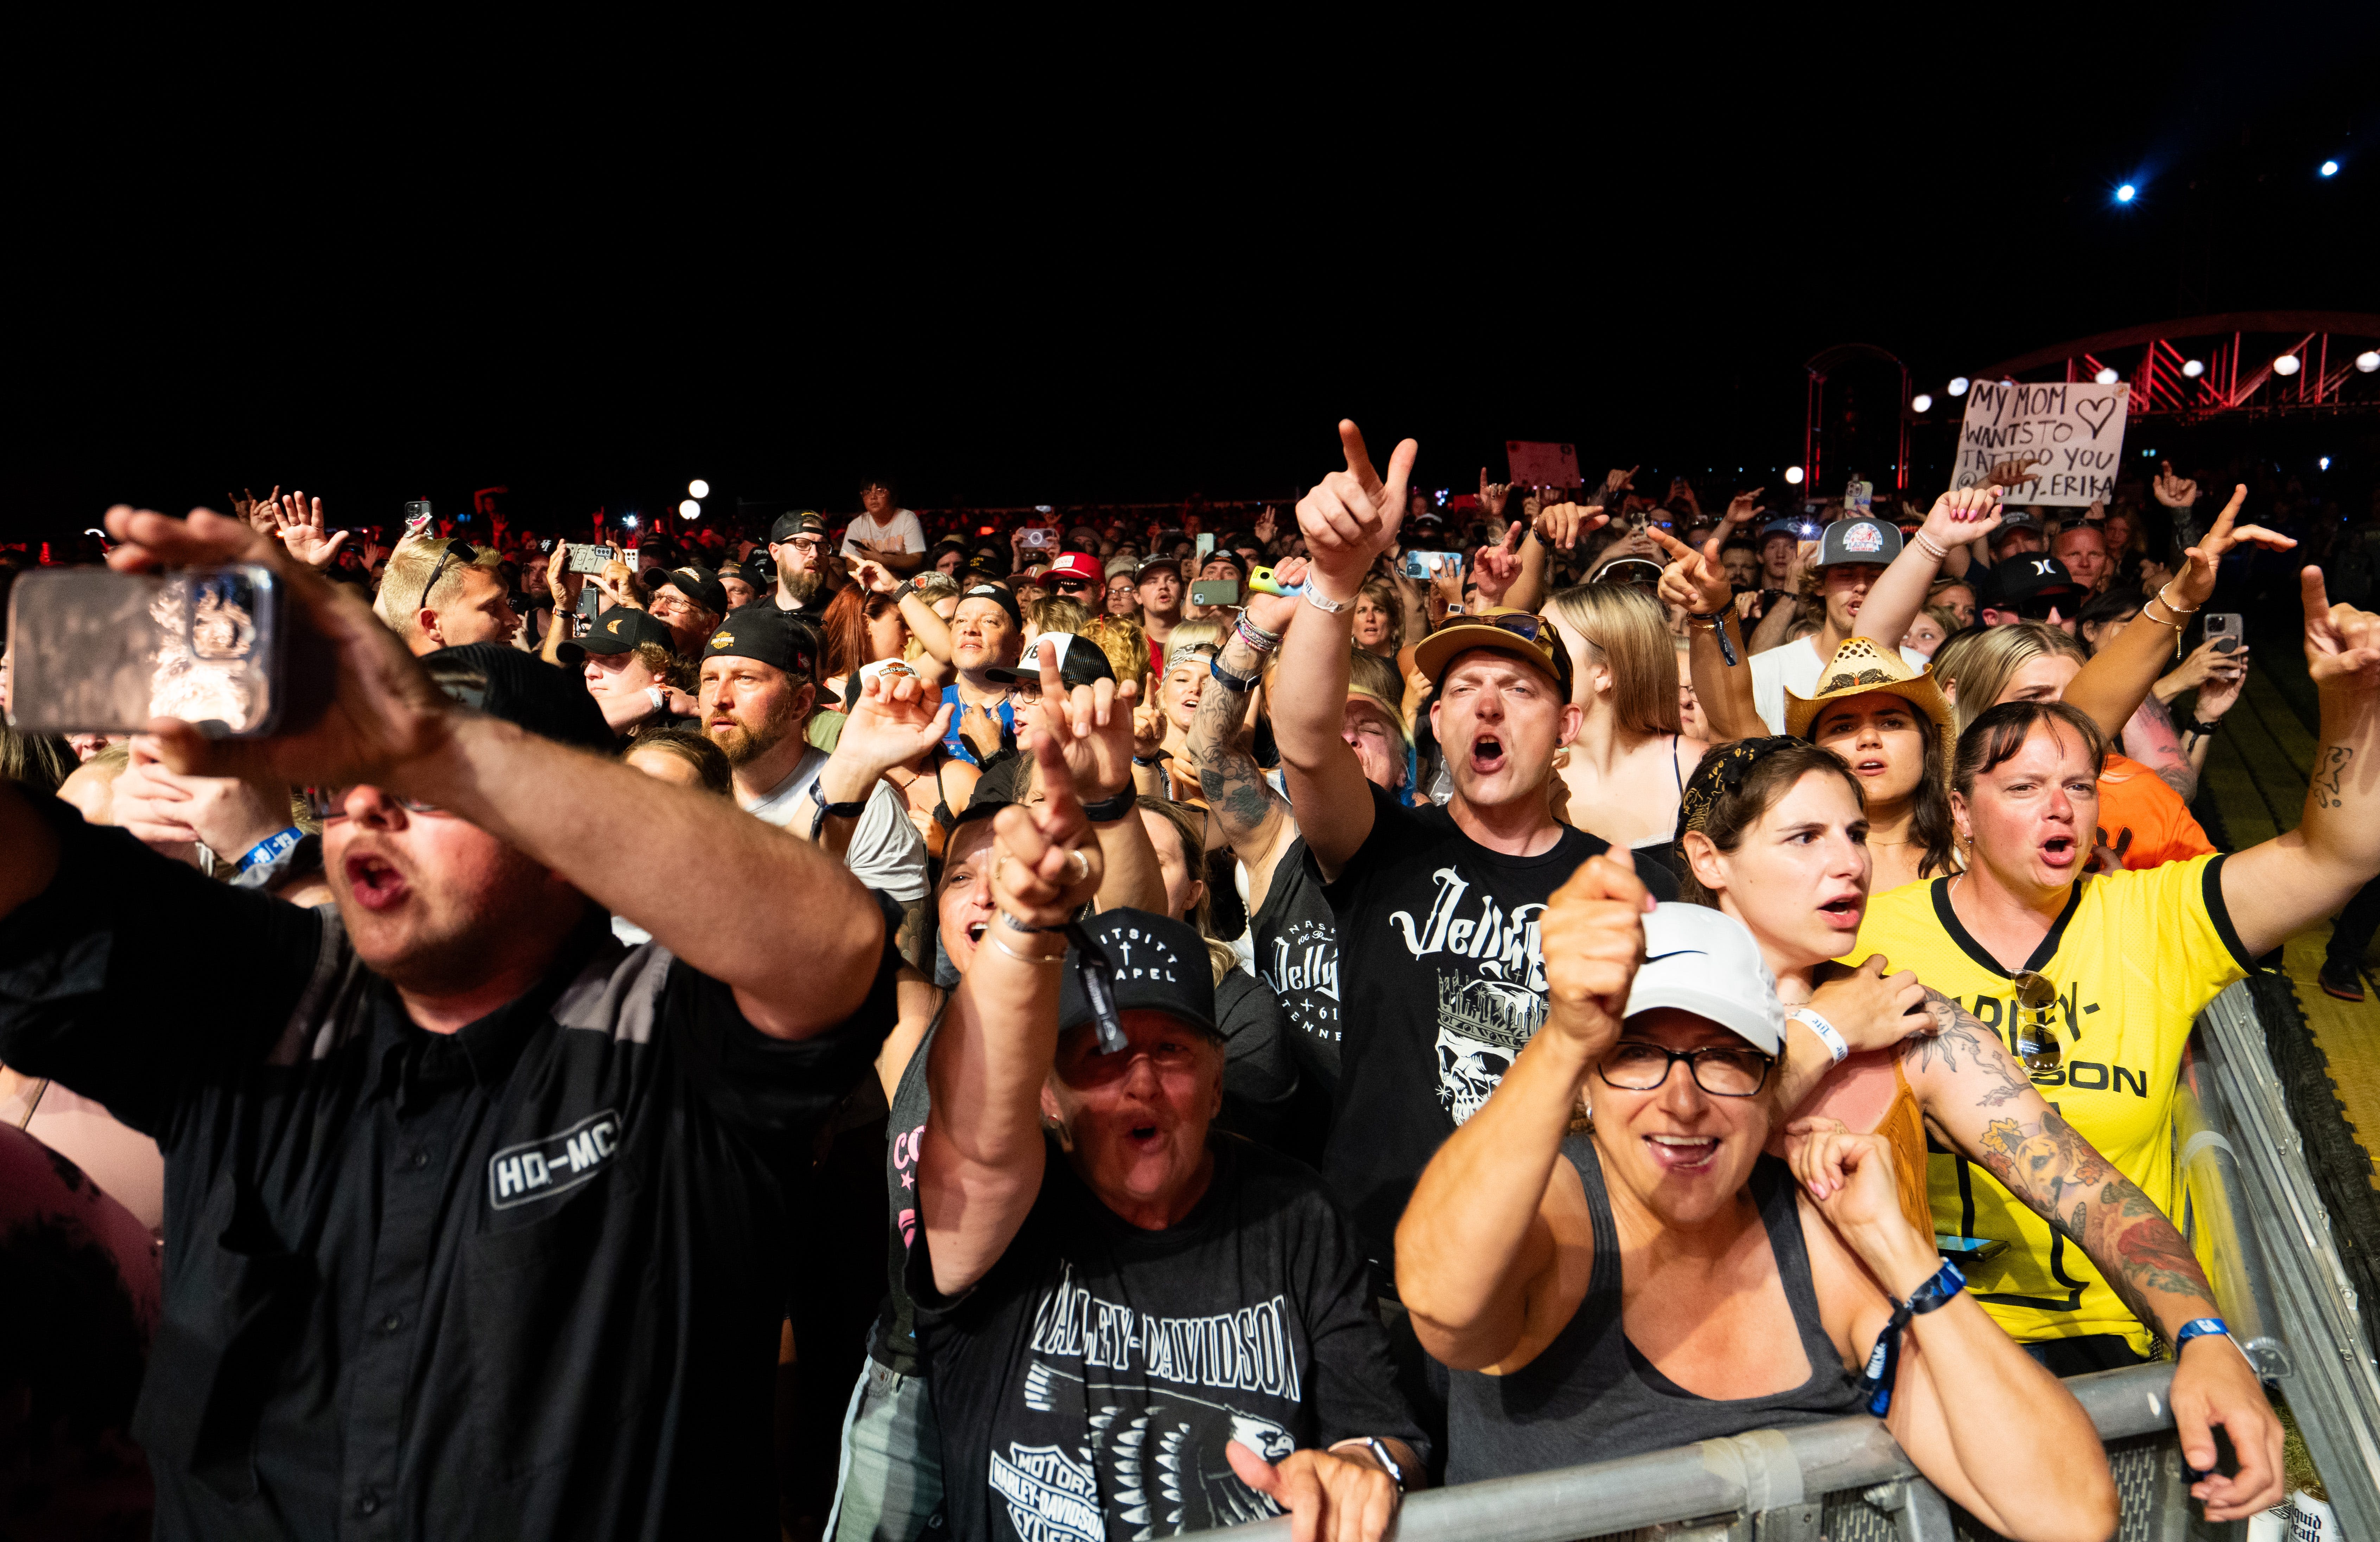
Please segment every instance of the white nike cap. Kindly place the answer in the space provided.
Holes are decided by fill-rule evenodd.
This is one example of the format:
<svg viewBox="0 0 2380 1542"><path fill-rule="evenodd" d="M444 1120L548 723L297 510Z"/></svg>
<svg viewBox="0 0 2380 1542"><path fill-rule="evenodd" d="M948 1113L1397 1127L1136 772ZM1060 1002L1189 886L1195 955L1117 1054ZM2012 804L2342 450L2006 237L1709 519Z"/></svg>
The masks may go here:
<svg viewBox="0 0 2380 1542"><path fill-rule="evenodd" d="M1733 1032L1767 1055L1777 1055L1783 1048L1785 1015L1774 978L1753 935L1742 922L1715 908L1684 903L1660 903L1644 919L1646 954L1633 984L1626 1008L1627 1018L1656 1009L1671 1008L1705 1017Z"/></svg>

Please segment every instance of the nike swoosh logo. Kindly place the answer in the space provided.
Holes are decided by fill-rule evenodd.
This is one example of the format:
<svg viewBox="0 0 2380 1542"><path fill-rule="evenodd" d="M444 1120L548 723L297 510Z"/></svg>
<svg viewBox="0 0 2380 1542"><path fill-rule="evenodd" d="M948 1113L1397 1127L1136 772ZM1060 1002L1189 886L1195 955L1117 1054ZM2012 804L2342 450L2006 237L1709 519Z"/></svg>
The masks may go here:
<svg viewBox="0 0 2380 1542"><path fill-rule="evenodd" d="M1704 955L1704 950L1673 950L1658 955L1647 955L1643 962L1648 964L1660 961L1669 957L1687 955Z"/></svg>

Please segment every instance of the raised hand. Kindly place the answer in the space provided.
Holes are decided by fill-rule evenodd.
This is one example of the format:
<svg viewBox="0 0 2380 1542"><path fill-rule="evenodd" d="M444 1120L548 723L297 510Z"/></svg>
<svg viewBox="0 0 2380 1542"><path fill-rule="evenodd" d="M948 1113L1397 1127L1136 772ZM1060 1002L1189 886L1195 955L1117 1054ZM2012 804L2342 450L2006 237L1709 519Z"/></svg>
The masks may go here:
<svg viewBox="0 0 2380 1542"><path fill-rule="evenodd" d="M1375 469L1359 428L1350 419L1338 424L1346 469L1330 473L1300 500L1295 509L1322 598L1351 603L1373 561L1398 534L1407 507L1409 481L1418 445L1412 438L1401 441L1392 452L1385 479Z"/></svg>
<svg viewBox="0 0 2380 1542"><path fill-rule="evenodd" d="M273 569L285 592L285 621L293 627L291 656L309 659L325 679L294 681L279 734L264 738L208 740L192 724L168 717L147 725L164 764L184 774L238 777L280 785L375 783L403 790L406 775L446 745L455 718L454 708L365 601L345 587L331 584L286 552L278 540L245 523L200 508L183 520L120 504L109 510L104 524L118 544L107 553L108 565L123 572L251 562Z"/></svg>
<svg viewBox="0 0 2380 1542"><path fill-rule="evenodd" d="M1132 786L1132 761L1136 735L1133 709L1138 694L1137 682L1105 679L1069 689L1061 677L1056 662L1057 644L1038 638L1030 652L1038 668L1040 694L1036 709L1038 722L1053 738L1076 783L1096 800L1110 797Z"/></svg>
<svg viewBox="0 0 2380 1542"><path fill-rule="evenodd" d="M899 586L899 580L881 564L872 560L858 560L852 568L854 576L868 590L875 593L889 593Z"/></svg>
<svg viewBox="0 0 2380 1542"><path fill-rule="evenodd" d="M2153 493L2160 503L2170 508L2186 509L2194 504L2199 495L2198 484L2192 480L2181 478L2168 463L2161 467L2152 484Z"/></svg>
<svg viewBox="0 0 2380 1542"><path fill-rule="evenodd" d="M1103 871L1102 853L1076 790L1075 782L1055 738L1038 728L1026 729L1024 747L1036 758L1041 801L1034 805L1012 805L994 817L995 844L990 880L996 908L1035 928L1063 927L1096 892Z"/></svg>
<svg viewBox="0 0 2380 1542"><path fill-rule="evenodd" d="M321 498L315 497L310 504L300 490L285 495L271 505L275 532L295 558L318 570L329 567L349 533L343 530L325 535Z"/></svg>
<svg viewBox="0 0 2380 1542"><path fill-rule="evenodd" d="M1609 470L1603 487L1602 503L1607 506L1616 504L1622 493L1633 491L1633 480L1640 466L1622 470L1616 468Z"/></svg>
<svg viewBox="0 0 2380 1542"><path fill-rule="evenodd" d="M229 495L235 516L262 533L273 534L277 526L273 515L281 496L276 483L272 492L261 500L249 489L244 488L240 493Z"/></svg>
<svg viewBox="0 0 2380 1542"><path fill-rule="evenodd" d="M1724 532L1713 535L1700 552L1659 528L1647 526L1647 532L1660 551L1670 559L1658 586L1658 595L1665 603L1684 606L1690 615L1718 615L1732 600L1732 588L1718 556L1725 540Z"/></svg>
<svg viewBox="0 0 2380 1542"><path fill-rule="evenodd" d="M2184 610L2202 606L2214 591L2221 558L2239 545L2251 543L2279 552L2293 549L2298 541L2258 525L2236 526L2235 521L2248 493L2244 484L2236 484L2234 492L2200 542L2187 550L2185 566L2169 586Z"/></svg>
<svg viewBox="0 0 2380 1542"><path fill-rule="evenodd" d="M1731 537L1735 530L1757 518L1759 511L1759 501L1766 486L1736 494L1730 502L1723 516L1721 537Z"/></svg>
<svg viewBox="0 0 2380 1542"><path fill-rule="evenodd" d="M2033 467L2046 464L2053 458L2045 451L2037 455L2025 455L1995 465L1980 485L2009 490L2033 480Z"/></svg>
<svg viewBox="0 0 2380 1542"><path fill-rule="evenodd" d="M1278 516L1275 507L1268 504L1263 508L1253 528L1254 537L1259 546L1269 548L1278 535Z"/></svg>
<svg viewBox="0 0 2380 1542"><path fill-rule="evenodd" d="M944 738L955 703L936 704L939 697L905 668L897 674L890 667L860 682L861 689L845 706L846 720L831 761L844 763L834 769L850 772L827 788L829 802L857 802L883 773L924 756Z"/></svg>
<svg viewBox="0 0 2380 1542"><path fill-rule="evenodd" d="M1984 484L1972 487L1947 491L1938 497L1922 523L1918 535L1946 551L1951 547L1990 536L2002 524L2004 513L1998 486Z"/></svg>
<svg viewBox="0 0 2380 1542"><path fill-rule="evenodd" d="M1548 985L1548 1014L1543 1029L1571 1042L1588 1064L1596 1063L1618 1038L1632 982L1645 952L1643 916L1652 905L1652 899L1625 854L1614 853L1589 857L1550 897L1539 921Z"/></svg>
<svg viewBox="0 0 2380 1542"><path fill-rule="evenodd" d="M1584 504L1561 503L1538 508L1533 516L1532 526L1541 541L1567 552L1574 549L1578 538L1608 524L1609 516L1602 504Z"/></svg>
<svg viewBox="0 0 2380 1542"><path fill-rule="evenodd" d="M2347 682L2365 692L2380 686L2380 616L2346 603L2331 604L2327 600L2325 579L2320 567L2307 566L2301 574L2305 623L2304 644L2309 674L2318 686L2335 680Z"/></svg>
<svg viewBox="0 0 2380 1542"><path fill-rule="evenodd" d="M1483 467L1479 470L1478 503L1485 516L1492 519L1502 517L1513 484L1507 482L1493 482L1489 480L1487 467Z"/></svg>
<svg viewBox="0 0 2380 1542"><path fill-rule="evenodd" d="M1516 520L1510 526L1501 543L1482 548L1476 555L1474 576L1478 600L1482 605L1501 605L1505 596L1521 575L1522 567L1519 544L1524 527Z"/></svg>

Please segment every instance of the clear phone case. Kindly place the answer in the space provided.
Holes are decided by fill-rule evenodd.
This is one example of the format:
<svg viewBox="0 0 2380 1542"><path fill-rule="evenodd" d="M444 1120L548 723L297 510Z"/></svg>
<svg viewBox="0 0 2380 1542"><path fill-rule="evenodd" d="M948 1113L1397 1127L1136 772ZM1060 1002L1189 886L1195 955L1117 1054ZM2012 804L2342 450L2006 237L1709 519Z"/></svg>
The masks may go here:
<svg viewBox="0 0 2380 1542"><path fill-rule="evenodd" d="M8 716L11 726L29 733L129 733L159 716L184 718L215 736L260 737L274 731L281 714L283 639L278 579L261 565L236 565L158 575L120 573L98 566L40 568L21 575L10 592L8 631L11 669Z"/></svg>

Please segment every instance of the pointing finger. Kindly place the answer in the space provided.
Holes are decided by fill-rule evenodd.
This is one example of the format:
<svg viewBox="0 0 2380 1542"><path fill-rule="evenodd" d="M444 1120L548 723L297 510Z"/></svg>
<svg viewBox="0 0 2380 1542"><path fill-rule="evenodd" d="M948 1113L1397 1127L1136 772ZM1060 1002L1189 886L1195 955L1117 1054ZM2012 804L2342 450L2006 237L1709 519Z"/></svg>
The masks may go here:
<svg viewBox="0 0 2380 1542"><path fill-rule="evenodd" d="M1370 459L1361 431L1353 420L1342 419L1338 426L1348 472L1354 477L1367 493L1376 493L1382 488L1381 480Z"/></svg>

